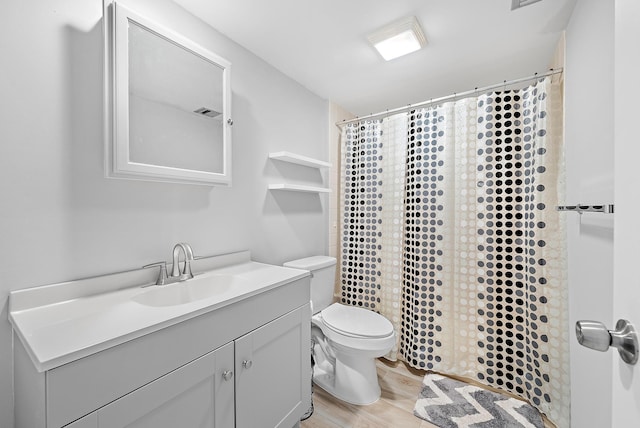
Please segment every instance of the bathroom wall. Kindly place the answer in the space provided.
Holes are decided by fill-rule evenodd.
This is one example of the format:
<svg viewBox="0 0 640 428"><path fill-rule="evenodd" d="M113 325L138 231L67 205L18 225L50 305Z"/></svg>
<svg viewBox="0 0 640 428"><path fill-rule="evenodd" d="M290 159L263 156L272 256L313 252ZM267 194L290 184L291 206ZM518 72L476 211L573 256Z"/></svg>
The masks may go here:
<svg viewBox="0 0 640 428"><path fill-rule="evenodd" d="M167 0L128 0L132 8L152 8L153 19L180 32L233 63L233 186L229 188L169 184L103 178L103 105L102 0L58 0L40 1L8 0L3 2L0 48L3 58L0 74L0 194L2 198L0 220L0 428L12 428L12 371L11 332L7 317L7 294L12 290L136 268L148 263L169 259L172 245L181 241L189 242L197 255L210 255L245 249L251 250L255 260L278 264L292 258L327 253L328 219L325 196L268 192L267 184L286 180L318 185L325 179L319 171L267 160L270 151L287 150L324 160L328 159L328 103Z"/></svg>
<svg viewBox="0 0 640 428"><path fill-rule="evenodd" d="M579 0L566 31L565 111L566 171L567 175L566 198L567 203L613 203L613 191L614 61L614 2L595 0ZM569 248L568 270L570 309L570 325L581 319L600 320L612 328L615 323L612 315L613 258L613 215L566 213ZM570 333L572 410L572 427L605 427L611 425L611 364L612 352L602 353L579 346L572 329Z"/></svg>

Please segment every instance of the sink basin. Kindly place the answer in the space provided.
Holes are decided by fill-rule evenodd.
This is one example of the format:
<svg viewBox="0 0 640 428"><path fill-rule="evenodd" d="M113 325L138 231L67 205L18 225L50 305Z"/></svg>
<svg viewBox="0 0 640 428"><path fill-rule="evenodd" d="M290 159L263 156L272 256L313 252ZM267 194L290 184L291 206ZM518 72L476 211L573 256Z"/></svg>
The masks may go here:
<svg viewBox="0 0 640 428"><path fill-rule="evenodd" d="M207 275L180 282L173 283L168 285L156 286L146 288L145 291L132 298L133 301L146 306L159 307L181 305L200 300L207 299L223 295L233 287L241 285L246 281L232 275Z"/></svg>

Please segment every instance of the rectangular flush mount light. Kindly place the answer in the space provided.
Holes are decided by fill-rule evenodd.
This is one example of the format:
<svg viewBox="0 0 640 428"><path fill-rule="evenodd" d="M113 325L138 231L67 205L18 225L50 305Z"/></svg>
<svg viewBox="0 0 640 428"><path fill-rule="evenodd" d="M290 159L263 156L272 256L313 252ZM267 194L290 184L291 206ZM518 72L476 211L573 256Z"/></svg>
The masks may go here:
<svg viewBox="0 0 640 428"><path fill-rule="evenodd" d="M415 16L411 16L394 22L376 31L368 36L368 40L376 49L384 59L388 61L395 58L417 51L426 45L426 39L422 30Z"/></svg>

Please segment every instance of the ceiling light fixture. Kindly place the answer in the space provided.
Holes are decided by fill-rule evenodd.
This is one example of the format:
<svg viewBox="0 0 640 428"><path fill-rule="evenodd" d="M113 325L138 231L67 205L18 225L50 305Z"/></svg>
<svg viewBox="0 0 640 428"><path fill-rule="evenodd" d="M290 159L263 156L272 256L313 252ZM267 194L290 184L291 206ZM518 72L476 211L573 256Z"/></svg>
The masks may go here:
<svg viewBox="0 0 640 428"><path fill-rule="evenodd" d="M394 22L376 31L368 36L369 41L386 61L417 51L426 45L426 38L415 16L411 16Z"/></svg>

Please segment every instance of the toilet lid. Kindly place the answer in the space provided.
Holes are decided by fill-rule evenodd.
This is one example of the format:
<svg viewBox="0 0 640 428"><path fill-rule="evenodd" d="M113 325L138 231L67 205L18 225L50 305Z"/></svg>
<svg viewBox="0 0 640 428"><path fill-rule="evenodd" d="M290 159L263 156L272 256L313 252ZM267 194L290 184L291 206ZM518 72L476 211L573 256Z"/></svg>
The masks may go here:
<svg viewBox="0 0 640 428"><path fill-rule="evenodd" d="M321 315L325 325L330 328L340 333L351 336L370 337L374 338L387 337L393 333L393 327L390 321L384 317L372 311L361 308L334 303L322 311Z"/></svg>

